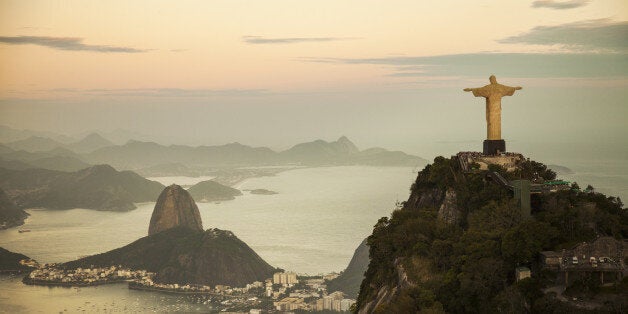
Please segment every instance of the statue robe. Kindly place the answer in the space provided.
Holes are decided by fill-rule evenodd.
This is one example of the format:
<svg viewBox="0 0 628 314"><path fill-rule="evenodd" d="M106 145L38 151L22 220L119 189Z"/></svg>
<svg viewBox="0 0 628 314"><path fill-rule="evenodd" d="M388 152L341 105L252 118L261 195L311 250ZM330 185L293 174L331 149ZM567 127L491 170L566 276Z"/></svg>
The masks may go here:
<svg viewBox="0 0 628 314"><path fill-rule="evenodd" d="M475 97L482 97L486 98L486 110L487 132L487 140L501 140L501 98L504 96L512 96L516 89L513 87L506 86L498 83L492 83L480 88L476 88L470 89Z"/></svg>

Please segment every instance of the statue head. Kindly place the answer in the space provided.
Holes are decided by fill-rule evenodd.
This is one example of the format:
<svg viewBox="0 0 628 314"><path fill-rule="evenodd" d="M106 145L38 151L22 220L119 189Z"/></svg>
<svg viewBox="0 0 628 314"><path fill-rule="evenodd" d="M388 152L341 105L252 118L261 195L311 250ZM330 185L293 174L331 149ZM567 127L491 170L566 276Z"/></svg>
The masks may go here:
<svg viewBox="0 0 628 314"><path fill-rule="evenodd" d="M496 77L493 75L492 74L489 78L490 83L493 84L497 84Z"/></svg>

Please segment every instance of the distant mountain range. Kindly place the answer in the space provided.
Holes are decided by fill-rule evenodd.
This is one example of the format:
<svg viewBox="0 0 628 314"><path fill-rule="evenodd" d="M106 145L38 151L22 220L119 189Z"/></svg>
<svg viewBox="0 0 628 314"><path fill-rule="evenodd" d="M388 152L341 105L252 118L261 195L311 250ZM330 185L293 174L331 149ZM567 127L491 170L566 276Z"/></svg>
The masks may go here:
<svg viewBox="0 0 628 314"><path fill-rule="evenodd" d="M331 142L320 140L298 144L285 151L278 152L266 147L253 147L237 143L213 146L162 145L154 142L132 140L122 145L116 145L111 141L96 133L92 133L79 140L67 142L68 138L59 139L58 135L54 138L41 136L42 132L17 131L0 126L0 133L5 132L11 133L2 135L0 139L12 138L11 134L18 133L22 135L31 134L29 137L0 144L0 167L17 170L36 168L64 171L76 171L97 164L108 164L120 170L135 170L147 176L190 175L194 176L206 174L212 170L229 167L296 165L305 166L356 165L389 166L419 166L427 163L424 159L398 151L391 151L381 148L372 148L361 150L345 136Z"/></svg>
<svg viewBox="0 0 628 314"><path fill-rule="evenodd" d="M124 211L136 208L133 203L154 201L164 187L161 183L148 180L130 171L119 172L107 165L99 165L74 172L66 172L40 169L13 170L0 168L0 186L20 208L33 208L64 209L81 208L103 210Z"/></svg>
<svg viewBox="0 0 628 314"><path fill-rule="evenodd" d="M17 151L37 152L42 151L49 151L58 148L65 148L77 153L88 153L101 148L115 145L115 144L96 133L91 133L79 141L75 141L70 143L64 143L50 138L37 136L32 136L25 139L15 141L6 143L5 146Z"/></svg>
<svg viewBox="0 0 628 314"><path fill-rule="evenodd" d="M167 165L183 165L191 168L201 167L257 166L280 165L299 165L308 166L341 165L405 166L414 166L426 164L426 160L419 157L396 151L388 151L382 148L373 148L361 151L347 138L343 136L336 141L330 142L320 140L296 145L286 151L276 152L266 147L253 147L235 143L217 146L201 146L195 147L179 145L164 146L151 142L132 141L120 146L110 146L102 148L84 156L87 161L93 163L108 163L119 169L142 169L144 172L152 167L163 173Z"/></svg>
<svg viewBox="0 0 628 314"><path fill-rule="evenodd" d="M6 126L0 125L0 142L5 143L17 141L26 139L33 136L38 137L43 137L52 139L58 142L65 143L70 143L77 140L74 138L69 136L56 133L43 131L23 130L14 129Z"/></svg>

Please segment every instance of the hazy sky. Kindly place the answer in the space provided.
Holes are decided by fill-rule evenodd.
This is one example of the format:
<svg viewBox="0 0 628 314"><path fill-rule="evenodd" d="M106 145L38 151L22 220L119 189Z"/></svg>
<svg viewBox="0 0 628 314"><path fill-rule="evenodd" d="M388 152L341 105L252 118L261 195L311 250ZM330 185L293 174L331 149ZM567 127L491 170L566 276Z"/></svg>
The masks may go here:
<svg viewBox="0 0 628 314"><path fill-rule="evenodd" d="M512 97L503 99L503 136L510 141L610 142L627 145L628 89L628 1L545 0L533 1L428 1L366 0L162 1L0 1L0 125L75 134L94 129L104 131L124 129L155 136L166 142L216 144L237 141L247 144L283 148L297 142L319 138L330 140L346 134L361 147L380 146L418 153L441 142L481 143L485 136L484 101L461 91L466 87L478 87L488 83L488 76L495 73L500 83L524 87Z"/></svg>

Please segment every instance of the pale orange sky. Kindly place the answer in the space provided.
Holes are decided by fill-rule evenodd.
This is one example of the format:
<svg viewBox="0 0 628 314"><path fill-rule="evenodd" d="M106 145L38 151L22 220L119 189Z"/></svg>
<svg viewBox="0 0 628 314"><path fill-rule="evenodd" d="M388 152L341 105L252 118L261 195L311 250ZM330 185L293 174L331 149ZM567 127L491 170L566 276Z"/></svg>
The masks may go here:
<svg viewBox="0 0 628 314"><path fill-rule="evenodd" d="M333 140L345 134L361 147L382 146L428 157L425 148L432 144L434 154L443 154L437 141L479 143L485 134L483 101L461 91L466 87L478 87L488 83L488 76L495 73L500 83L523 86L523 90L503 101L503 136L514 143L542 140L552 142L619 140L617 147L628 147L625 121L628 111L628 4L625 0L435 1L358 0L160 1L0 1L0 124L19 129L49 130L77 136L92 131L130 130L162 143L219 144L237 141L247 144L285 148L295 143L317 139Z"/></svg>
<svg viewBox="0 0 628 314"><path fill-rule="evenodd" d="M392 70L385 66L356 64L340 66L332 63L303 62L301 58L383 58L393 56L427 56L487 52L543 52L565 50L558 46L497 43L497 40L527 32L539 25L550 26L597 19L619 22L628 20L628 4L624 1L592 1L581 7L565 10L532 7L531 1L388 1L232 1L18 1L0 1L0 36L79 37L86 44L136 48L147 52L130 53L59 50L43 46L0 44L0 97L58 97L47 91L53 89L134 89L157 88L206 89L263 89L279 92L336 90L340 86L347 89L380 87L410 80L387 77ZM250 44L243 41L243 36L260 36L264 38L335 38L339 40L272 44Z"/></svg>

